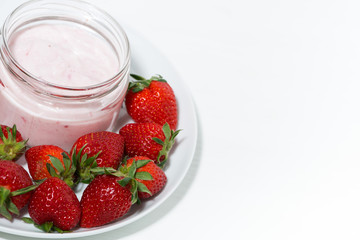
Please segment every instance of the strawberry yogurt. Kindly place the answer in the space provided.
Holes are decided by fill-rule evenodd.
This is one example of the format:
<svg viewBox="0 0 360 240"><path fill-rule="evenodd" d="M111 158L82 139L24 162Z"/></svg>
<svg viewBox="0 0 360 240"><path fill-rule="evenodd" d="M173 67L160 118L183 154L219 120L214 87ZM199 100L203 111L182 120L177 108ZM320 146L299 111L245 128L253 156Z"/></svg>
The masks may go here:
<svg viewBox="0 0 360 240"><path fill-rule="evenodd" d="M54 84L70 87L80 87L94 85L106 79L109 79L117 73L119 65L116 54L106 42L89 29L86 29L80 25L74 24L70 25L68 24L54 23L52 24L40 24L18 31L11 36L9 43L10 50L13 56L20 65L39 79Z"/></svg>
<svg viewBox="0 0 360 240"><path fill-rule="evenodd" d="M117 125L119 112L127 89L129 69L129 48L126 36L123 31L111 17L91 6L78 6L88 3L69 0L64 0L67 4L59 4L58 1L40 0L25 4L13 12L4 24L1 37L0 66L0 124L12 125L16 124L23 137L29 139L28 144L32 146L46 144L54 144L68 151L77 138L89 132L107 130L113 130ZM29 13L34 14L34 21L29 21ZM38 9L46 5L46 14ZM89 15L84 14L82 9L87 9ZM23 18L24 22L18 21Z"/></svg>

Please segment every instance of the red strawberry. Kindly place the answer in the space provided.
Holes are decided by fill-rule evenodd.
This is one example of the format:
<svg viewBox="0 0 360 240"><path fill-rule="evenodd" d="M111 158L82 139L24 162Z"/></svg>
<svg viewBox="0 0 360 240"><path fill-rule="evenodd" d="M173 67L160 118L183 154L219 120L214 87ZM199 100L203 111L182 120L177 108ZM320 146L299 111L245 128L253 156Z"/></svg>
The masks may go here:
<svg viewBox="0 0 360 240"><path fill-rule="evenodd" d="M35 181L56 176L64 180L69 186L74 185L72 181L74 177L75 170L75 166L72 165L69 155L61 148L57 146L51 145L38 145L40 146L35 146L27 150L25 154L25 158L27 162L30 174Z"/></svg>
<svg viewBox="0 0 360 240"><path fill-rule="evenodd" d="M126 167L129 168L133 163L133 161L136 161L137 167L135 177L136 180L141 183L145 185L150 193L146 192L139 191L137 196L141 199L145 199L150 197L162 190L165 185L167 181L167 178L163 170L158 166L151 160L150 161L148 157L138 156L133 158L128 159L126 163ZM139 178L137 178L142 176L144 172L148 173L151 175L151 179L145 180Z"/></svg>
<svg viewBox="0 0 360 240"><path fill-rule="evenodd" d="M21 135L19 131L18 132L15 125L11 128L5 125L0 125L1 126L0 135L0 159L7 160L17 160L23 153L26 147L27 139L25 142Z"/></svg>
<svg viewBox="0 0 360 240"><path fill-rule="evenodd" d="M12 219L11 213L19 215L19 210L23 208L28 202L31 196L32 192L29 192L35 187L33 184L31 179L29 175L24 168L20 165L14 162L5 160L0 160L0 215L4 216L10 220Z"/></svg>
<svg viewBox="0 0 360 240"><path fill-rule="evenodd" d="M134 74L130 75L137 81L129 83L129 90L126 95L125 102L128 114L133 118L135 122L141 123L148 122L153 122L162 125L168 123L171 129L175 130L177 126L178 116L176 99L173 90L167 82L160 75L154 76L149 79L144 78Z"/></svg>
<svg viewBox="0 0 360 240"><path fill-rule="evenodd" d="M125 150L126 154L130 157L139 156L145 156L149 158L154 161L161 166L163 166L168 157L169 152L171 149L175 141L175 137L179 134L179 130L175 131L171 130L167 123L162 126L158 124L154 123L131 123L126 125L120 129L120 135L124 136L125 142Z"/></svg>
<svg viewBox="0 0 360 240"><path fill-rule="evenodd" d="M65 182L60 179L55 177L52 177L47 179L37 187L32 196L29 203L28 210L30 216L33 221L38 227L40 226L44 231L48 232L52 230L61 231L61 230L66 231L73 229L79 222L81 214L81 210L79 201L73 191ZM29 218L23 220L27 222L31 222Z"/></svg>
<svg viewBox="0 0 360 240"><path fill-rule="evenodd" d="M108 175L99 175L88 185L84 191L80 202L82 210L82 214L80 222L80 226L85 228L89 228L103 225L111 222L125 215L130 209L132 204L131 199L132 195L128 188L122 186L117 182L121 179L119 177Z"/></svg>
<svg viewBox="0 0 360 240"><path fill-rule="evenodd" d="M123 156L124 148L124 140L122 136L116 133L105 131L100 132L96 132L90 133L80 137L74 144L72 148L73 157L73 161L78 161L78 165L80 169L80 177L83 182L90 182L94 176L91 172L91 168L98 167L105 167L118 168Z"/></svg>

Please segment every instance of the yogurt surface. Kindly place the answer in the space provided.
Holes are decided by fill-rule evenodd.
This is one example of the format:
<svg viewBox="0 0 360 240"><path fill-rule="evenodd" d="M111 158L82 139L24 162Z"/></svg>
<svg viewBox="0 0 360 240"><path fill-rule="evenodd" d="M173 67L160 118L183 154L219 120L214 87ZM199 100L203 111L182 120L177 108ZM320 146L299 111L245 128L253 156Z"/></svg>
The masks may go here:
<svg viewBox="0 0 360 240"><path fill-rule="evenodd" d="M94 32L87 29L78 24L74 25L66 24L41 24L23 29L13 34L10 39L9 44L10 51L18 63L25 69L38 78L53 84L70 87L82 87L97 84L114 76L119 68L119 61L110 46Z"/></svg>

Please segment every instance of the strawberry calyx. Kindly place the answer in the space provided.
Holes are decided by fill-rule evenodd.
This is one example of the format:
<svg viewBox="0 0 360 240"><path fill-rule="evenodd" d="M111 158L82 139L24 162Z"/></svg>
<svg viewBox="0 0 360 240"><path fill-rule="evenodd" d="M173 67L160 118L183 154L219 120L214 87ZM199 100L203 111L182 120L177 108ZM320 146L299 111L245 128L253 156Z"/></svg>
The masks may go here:
<svg viewBox="0 0 360 240"><path fill-rule="evenodd" d="M138 181L137 179L144 180L153 180L153 179L152 175L148 172L142 171L144 172L137 172L136 170L144 166L152 160L139 160L137 161L133 161L131 165L128 167L125 165L121 166L119 170L124 176L125 177L118 181L119 184L124 187L129 186L132 196L131 200L133 205L135 203L140 204L140 199L138 196L138 192L144 192L149 194L152 195L152 194L146 186L146 185Z"/></svg>
<svg viewBox="0 0 360 240"><path fill-rule="evenodd" d="M78 181L74 181L75 179L76 166L76 162L71 160L66 152L62 152L64 153L61 153L63 157L63 165L59 159L51 155L47 155L50 157L51 164L46 162L46 166L48 171L52 177L56 177L62 179L68 186L72 188L73 187L78 183Z"/></svg>
<svg viewBox="0 0 360 240"><path fill-rule="evenodd" d="M42 224L38 224L31 218L27 217L23 217L22 219L25 223L32 224L39 229L47 233L53 232L64 233L71 232L69 231L65 231L55 226L54 226L53 222L46 222Z"/></svg>
<svg viewBox="0 0 360 240"><path fill-rule="evenodd" d="M96 160L99 155L102 152L100 151L96 154L94 156L88 157L87 153L82 154L84 149L85 148L87 144L85 144L77 153L76 150L76 145L74 148L72 152L72 158L73 162L77 164L77 169L79 176L79 181L83 182L84 183L89 183L94 179L97 174L98 176L99 169Z"/></svg>
<svg viewBox="0 0 360 240"><path fill-rule="evenodd" d="M153 195L146 186L146 185L138 181L137 179L142 180L153 180L152 175L148 172L143 171L138 173L136 170L144 166L152 160L148 159L149 160L143 160L133 161L130 166L123 165L117 170L110 168L102 168L102 171L99 167L97 170L98 174L103 174L112 175L121 178L117 182L123 187L127 187L130 191L132 195L131 200L131 204L136 204L134 203L140 204L140 200L138 196L138 192L145 192L151 195Z"/></svg>
<svg viewBox="0 0 360 240"><path fill-rule="evenodd" d="M156 137L152 138L154 141L162 146L162 148L159 153L156 160L156 164L160 167L163 168L165 165L168 158L168 155L173 146L174 145L176 136L178 135L181 130L177 130L175 131L171 129L168 123L165 123L162 128L163 132L165 136L165 140L164 141Z"/></svg>
<svg viewBox="0 0 360 240"><path fill-rule="evenodd" d="M16 125L12 125L14 126L11 128L6 126L7 136L6 138L1 128L0 129L0 139L3 143L0 143L0 159L7 160L15 160L24 152L28 140L20 141L18 142L16 139L17 132Z"/></svg>
<svg viewBox="0 0 360 240"><path fill-rule="evenodd" d="M149 87L152 81L167 82L162 76L158 74L154 76L153 76L149 79L147 79L141 76L134 74L130 74L131 77L135 79L135 81L134 82L130 82L129 85L128 89L135 93L138 92L142 91L145 88Z"/></svg>
<svg viewBox="0 0 360 240"><path fill-rule="evenodd" d="M33 190L39 186L39 184L34 184L36 185L31 185L27 187L11 192L9 188L4 186L0 186L0 215L11 221L12 219L12 214L19 215L19 210L16 206L11 200L11 197L17 196L23 194L24 194Z"/></svg>

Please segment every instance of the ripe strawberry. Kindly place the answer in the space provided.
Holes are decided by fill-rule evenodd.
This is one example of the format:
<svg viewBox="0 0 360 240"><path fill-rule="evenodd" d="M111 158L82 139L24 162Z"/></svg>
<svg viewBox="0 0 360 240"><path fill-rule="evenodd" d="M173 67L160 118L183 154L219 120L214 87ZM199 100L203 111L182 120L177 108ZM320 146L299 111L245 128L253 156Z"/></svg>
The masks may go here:
<svg viewBox="0 0 360 240"><path fill-rule="evenodd" d="M73 186L73 181L74 175L76 168L71 162L69 155L61 148L57 146L51 145L41 145L32 147L26 151L25 156L28 166L30 174L35 181L56 176L64 180L69 186Z"/></svg>
<svg viewBox="0 0 360 240"><path fill-rule="evenodd" d="M24 221L29 222L34 222L36 226L41 228L47 232L54 230L62 232L60 230L67 231L73 229L79 223L81 212L80 203L72 189L63 181L60 178L52 177L47 179L37 187L32 196L29 203L28 210L31 219L25 218Z"/></svg>
<svg viewBox="0 0 360 240"><path fill-rule="evenodd" d="M88 183L95 177L91 172L91 169L95 167L105 167L118 168L123 156L124 148L124 138L120 135L116 133L105 131L100 132L96 132L90 133L80 137L73 145L72 150L73 161L77 161L78 163L81 181Z"/></svg>
<svg viewBox="0 0 360 240"><path fill-rule="evenodd" d="M0 135L0 159L7 160L17 160L23 153L25 151L27 140L25 142L20 133L16 128L16 124L11 128L5 125L0 125L1 126Z"/></svg>
<svg viewBox="0 0 360 240"><path fill-rule="evenodd" d="M164 188L165 185L167 181L167 178L163 170L153 162L153 161L146 157L140 156L136 156L138 157L129 158L126 162L126 166L123 167L126 168L130 168L133 163L133 161L136 161L137 167L135 175L135 179L139 182L145 185L150 193L146 192L139 191L138 193L138 197L142 200L150 197L154 195ZM151 175L151 179L144 180L142 179L141 178L145 172Z"/></svg>
<svg viewBox="0 0 360 240"><path fill-rule="evenodd" d="M178 118L177 103L173 90L167 82L160 75L154 76L149 79L144 78L134 74L130 75L137 81L129 83L129 90L125 98L125 104L129 115L133 118L135 122L141 123L148 122L153 122L162 125L168 123L171 129L176 130Z"/></svg>
<svg viewBox="0 0 360 240"><path fill-rule="evenodd" d="M0 160L0 214L10 220L12 219L12 214L19 214L19 210L23 208L28 202L31 196L32 192L29 192L35 188L32 182L31 178L24 168L20 165L14 162L6 160Z"/></svg>
<svg viewBox="0 0 360 240"><path fill-rule="evenodd" d="M162 126L158 124L154 123L131 123L126 125L120 129L120 135L124 136L125 142L125 150L126 154L130 157L139 156L144 156L149 158L155 161L159 166L163 167L168 157L169 152L171 149L175 141L175 137L179 134L179 130L175 131L171 130L167 123Z"/></svg>
<svg viewBox="0 0 360 240"><path fill-rule="evenodd" d="M89 228L103 225L111 222L125 215L130 209L132 204L131 199L132 195L128 188L121 186L119 183L120 178L115 176L109 175L98 175L86 188L83 193L80 203L81 204L82 214L80 222L80 226L85 228Z"/></svg>

